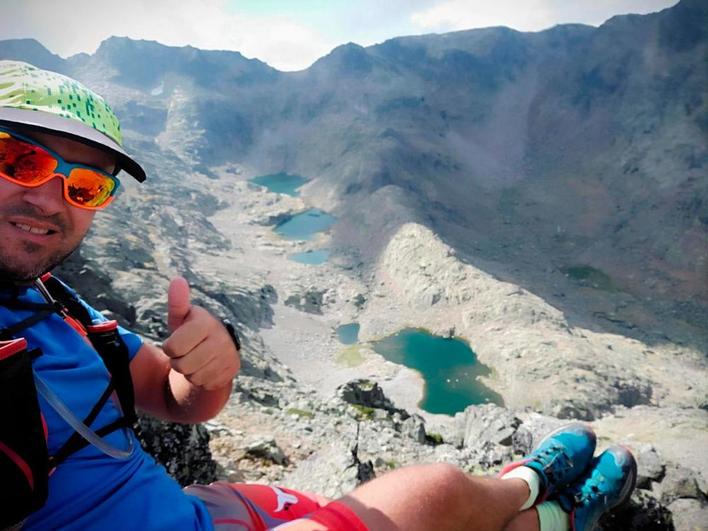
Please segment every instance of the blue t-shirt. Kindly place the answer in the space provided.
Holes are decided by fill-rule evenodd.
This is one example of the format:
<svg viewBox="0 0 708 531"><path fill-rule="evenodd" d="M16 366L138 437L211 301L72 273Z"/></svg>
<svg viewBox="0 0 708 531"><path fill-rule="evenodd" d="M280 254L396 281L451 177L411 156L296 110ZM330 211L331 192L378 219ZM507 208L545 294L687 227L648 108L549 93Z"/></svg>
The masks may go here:
<svg viewBox="0 0 708 531"><path fill-rule="evenodd" d="M128 436L133 439L134 450L128 459L116 459L106 455L91 445L69 456L49 478L49 497L44 507L29 516L23 528L28 530L65 529L136 530L169 530L213 529L211 520L202 502L195 497L184 494L177 482L141 448L132 431L117 430L103 438L106 442L120 449L128 448ZM109 383L109 374L96 351L68 324L56 313L16 335L26 338L30 349L39 347L43 354L33 362L33 368L79 419L85 418ZM72 428L39 396L40 406L48 427L48 445L50 454L55 453L73 433ZM110 398L91 427L95 430L119 418L120 413ZM0 305L0 329L32 315L34 311L12 310ZM121 327L120 332L128 347L131 361L142 344L141 338ZM40 292L30 287L19 299L34 302L44 302ZM85 305L97 323L107 320L99 312Z"/></svg>

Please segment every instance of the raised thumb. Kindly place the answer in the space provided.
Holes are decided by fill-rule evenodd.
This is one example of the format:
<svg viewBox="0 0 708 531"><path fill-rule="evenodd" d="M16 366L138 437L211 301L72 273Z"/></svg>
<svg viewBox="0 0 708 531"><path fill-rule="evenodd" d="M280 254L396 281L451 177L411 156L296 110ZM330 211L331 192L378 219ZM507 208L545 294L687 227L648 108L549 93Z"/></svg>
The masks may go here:
<svg viewBox="0 0 708 531"><path fill-rule="evenodd" d="M175 277L170 283L168 290L168 314L167 318L169 331L171 333L181 326L188 314L191 308L190 299L190 291L188 283L183 277Z"/></svg>

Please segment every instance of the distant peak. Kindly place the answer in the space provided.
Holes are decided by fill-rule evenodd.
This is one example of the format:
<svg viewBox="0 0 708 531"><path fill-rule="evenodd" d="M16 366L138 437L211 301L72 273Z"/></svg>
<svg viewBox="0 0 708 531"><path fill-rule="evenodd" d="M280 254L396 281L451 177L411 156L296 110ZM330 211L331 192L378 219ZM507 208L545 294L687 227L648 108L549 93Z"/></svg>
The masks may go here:
<svg viewBox="0 0 708 531"><path fill-rule="evenodd" d="M336 47L324 58L330 57L345 60L355 58L363 57L367 55L367 49L353 42L350 42Z"/></svg>
<svg viewBox="0 0 708 531"><path fill-rule="evenodd" d="M355 43L350 42L334 48L328 55L318 60L312 67L316 67L325 64L335 65L339 74L360 74L368 72L372 66L372 59L365 48Z"/></svg>
<svg viewBox="0 0 708 531"><path fill-rule="evenodd" d="M168 48L170 47L153 40L133 39L128 37L118 36L112 36L102 41L97 50L97 54L102 51L111 50L119 50L127 48Z"/></svg>
<svg viewBox="0 0 708 531"><path fill-rule="evenodd" d="M356 43L352 42L348 42L337 47L333 50L333 52L339 50L364 50L366 49L362 46Z"/></svg>
<svg viewBox="0 0 708 531"><path fill-rule="evenodd" d="M31 38L25 38L21 39L12 39L0 41L0 59L11 59L23 61L34 65L40 68L61 72L64 68L64 60L60 57L52 53L43 45L35 39Z"/></svg>
<svg viewBox="0 0 708 531"><path fill-rule="evenodd" d="M190 56L199 55L210 56L228 56L232 58L238 58L244 61L266 64L256 59L248 59L239 52L234 50L214 50L199 48L189 44L181 46L167 45L154 40L134 39L129 37L117 36L113 36L104 40L100 45L96 53L98 55L109 53L129 51L135 51L143 53L168 53L187 54Z"/></svg>

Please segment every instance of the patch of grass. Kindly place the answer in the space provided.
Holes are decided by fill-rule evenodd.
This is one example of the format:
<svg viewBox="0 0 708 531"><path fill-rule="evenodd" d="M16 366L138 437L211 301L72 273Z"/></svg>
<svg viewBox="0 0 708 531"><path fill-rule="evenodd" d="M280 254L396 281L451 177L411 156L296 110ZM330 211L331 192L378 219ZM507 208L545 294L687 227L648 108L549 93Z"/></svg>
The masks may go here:
<svg viewBox="0 0 708 531"><path fill-rule="evenodd" d="M314 413L310 411L304 410L297 408L289 408L285 411L287 415L294 415L299 417L310 418L310 419L315 417Z"/></svg>
<svg viewBox="0 0 708 531"><path fill-rule="evenodd" d="M336 362L341 365L348 367L356 367L360 365L364 362L364 357L360 350L362 345L352 345L340 351L336 358Z"/></svg>
<svg viewBox="0 0 708 531"><path fill-rule="evenodd" d="M400 465L397 461L393 460L388 460L384 461L384 463L388 468L389 469L394 469L399 467Z"/></svg>
<svg viewBox="0 0 708 531"><path fill-rule="evenodd" d="M374 417L374 408L357 404L352 404L352 406L357 412L357 414L361 419L370 420Z"/></svg>
<svg viewBox="0 0 708 531"><path fill-rule="evenodd" d="M439 445L444 443L442 435L438 433L433 432L431 433L427 433L426 436L426 441L430 444L435 445Z"/></svg>
<svg viewBox="0 0 708 531"><path fill-rule="evenodd" d="M591 287L605 291L615 292L617 288L610 277L602 271L591 266L585 265L578 265L562 268L561 270L566 276L574 281L578 284L587 287Z"/></svg>
<svg viewBox="0 0 708 531"><path fill-rule="evenodd" d="M474 466L466 468L465 467L465 471L472 475L477 476L486 476L490 474L490 470L478 465L474 465ZM501 469L501 465L497 468Z"/></svg>

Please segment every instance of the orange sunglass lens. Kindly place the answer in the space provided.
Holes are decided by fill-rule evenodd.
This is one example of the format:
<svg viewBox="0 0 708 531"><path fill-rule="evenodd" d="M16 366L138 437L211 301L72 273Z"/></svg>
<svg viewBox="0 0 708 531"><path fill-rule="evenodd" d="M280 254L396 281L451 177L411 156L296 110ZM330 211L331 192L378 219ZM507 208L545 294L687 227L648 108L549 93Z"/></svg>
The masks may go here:
<svg viewBox="0 0 708 531"><path fill-rule="evenodd" d="M116 187L116 181L108 176L86 168L74 168L71 172L67 182L69 198L75 203L82 206L94 207L98 207L104 204L111 196Z"/></svg>
<svg viewBox="0 0 708 531"><path fill-rule="evenodd" d="M0 132L0 172L6 176L22 183L31 185L42 180L53 173L57 166L57 162L55 158L42 148L16 138L5 132Z"/></svg>

